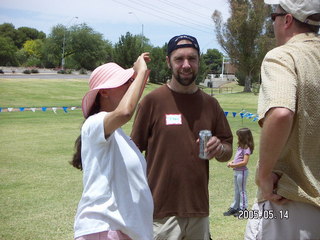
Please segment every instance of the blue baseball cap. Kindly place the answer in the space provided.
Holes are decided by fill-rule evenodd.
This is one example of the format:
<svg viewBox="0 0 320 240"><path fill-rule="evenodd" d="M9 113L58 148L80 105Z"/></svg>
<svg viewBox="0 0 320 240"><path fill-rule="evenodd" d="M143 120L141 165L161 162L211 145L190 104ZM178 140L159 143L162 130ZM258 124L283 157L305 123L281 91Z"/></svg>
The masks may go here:
<svg viewBox="0 0 320 240"><path fill-rule="evenodd" d="M200 55L200 52L199 45L196 38L192 36L183 34L184 35L179 35L172 38L170 40L168 44L167 52L167 56L171 56L169 55L175 50L179 48L182 48L191 47L197 50L199 55ZM178 41L179 42L182 40L187 40L191 42L191 43L186 44L182 44L178 45Z"/></svg>

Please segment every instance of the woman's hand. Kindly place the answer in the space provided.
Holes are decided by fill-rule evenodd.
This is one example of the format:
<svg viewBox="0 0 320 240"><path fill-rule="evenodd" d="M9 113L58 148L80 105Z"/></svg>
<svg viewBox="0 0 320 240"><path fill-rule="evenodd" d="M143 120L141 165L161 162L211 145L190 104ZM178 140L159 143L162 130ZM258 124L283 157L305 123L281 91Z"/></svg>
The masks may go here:
<svg viewBox="0 0 320 240"><path fill-rule="evenodd" d="M145 64L151 61L151 60L149 52L144 52L146 53L143 53L139 56L134 64L133 68L136 74L138 74L140 72L145 72L147 69L147 65Z"/></svg>

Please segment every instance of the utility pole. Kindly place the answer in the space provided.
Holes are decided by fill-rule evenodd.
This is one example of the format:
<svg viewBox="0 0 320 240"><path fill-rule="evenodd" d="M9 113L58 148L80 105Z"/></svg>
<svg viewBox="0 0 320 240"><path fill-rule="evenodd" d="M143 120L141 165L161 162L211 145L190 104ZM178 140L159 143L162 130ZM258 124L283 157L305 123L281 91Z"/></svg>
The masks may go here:
<svg viewBox="0 0 320 240"><path fill-rule="evenodd" d="M68 27L73 19L76 18L74 19L78 19L78 17L72 17L72 18L68 23L65 29L64 30L63 40L62 53L61 66L62 70L64 70L65 62L65 50L66 36L66 32L68 28Z"/></svg>

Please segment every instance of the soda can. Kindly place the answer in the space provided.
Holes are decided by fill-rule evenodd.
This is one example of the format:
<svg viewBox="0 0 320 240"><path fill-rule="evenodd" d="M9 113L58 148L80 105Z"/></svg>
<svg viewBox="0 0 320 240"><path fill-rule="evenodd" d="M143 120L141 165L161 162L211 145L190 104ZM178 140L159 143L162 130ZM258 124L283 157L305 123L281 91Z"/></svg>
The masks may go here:
<svg viewBox="0 0 320 240"><path fill-rule="evenodd" d="M200 146L199 153L199 158L204 159L208 159L207 154L205 151L205 150L207 143L212 136L212 134L210 130L201 130L199 133L199 148Z"/></svg>

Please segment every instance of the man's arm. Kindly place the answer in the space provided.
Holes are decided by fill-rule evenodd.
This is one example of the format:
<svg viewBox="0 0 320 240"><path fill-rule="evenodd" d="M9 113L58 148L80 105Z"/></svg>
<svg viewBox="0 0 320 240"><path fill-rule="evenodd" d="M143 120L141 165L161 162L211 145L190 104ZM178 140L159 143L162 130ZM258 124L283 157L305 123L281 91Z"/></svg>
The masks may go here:
<svg viewBox="0 0 320 240"><path fill-rule="evenodd" d="M262 129L260 143L260 156L258 170L258 174L257 183L261 190L262 196L266 199L280 204L286 202L287 200L273 192L275 186L278 180L277 176L272 172L281 153L287 141L291 131L294 116L294 112L286 108L272 108L267 112L266 116L263 120L263 124Z"/></svg>

